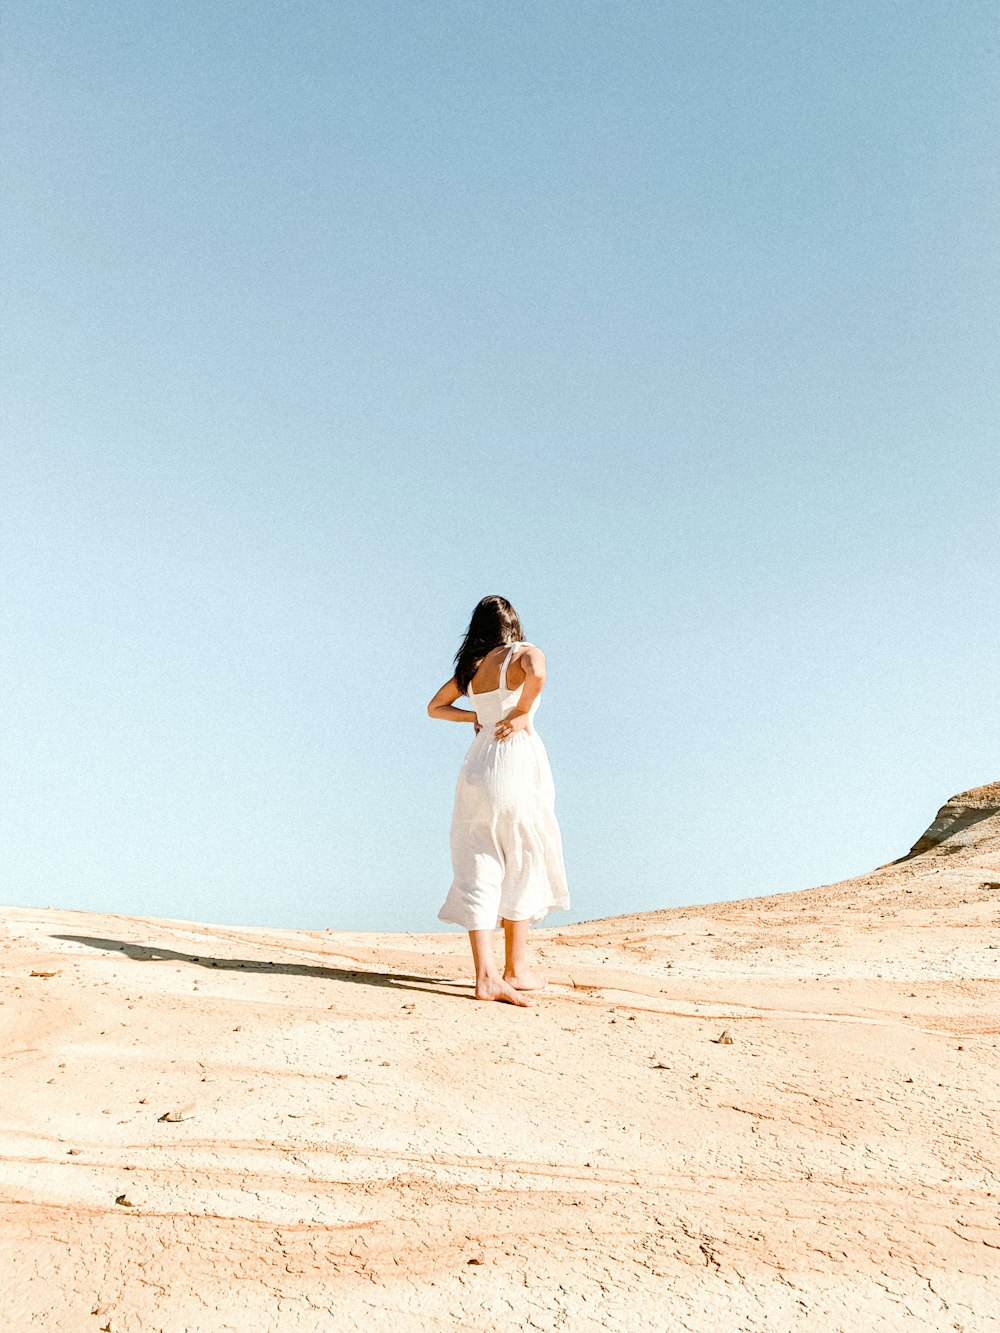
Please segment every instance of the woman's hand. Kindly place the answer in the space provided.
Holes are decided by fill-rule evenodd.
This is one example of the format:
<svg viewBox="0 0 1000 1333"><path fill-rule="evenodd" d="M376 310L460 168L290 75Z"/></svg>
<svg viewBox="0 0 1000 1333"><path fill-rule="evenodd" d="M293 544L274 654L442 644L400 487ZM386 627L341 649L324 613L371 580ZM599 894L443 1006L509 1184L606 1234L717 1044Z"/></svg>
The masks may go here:
<svg viewBox="0 0 1000 1333"><path fill-rule="evenodd" d="M529 716L515 711L496 723L494 729L494 736L499 742L509 739L518 732L530 732L530 721Z"/></svg>

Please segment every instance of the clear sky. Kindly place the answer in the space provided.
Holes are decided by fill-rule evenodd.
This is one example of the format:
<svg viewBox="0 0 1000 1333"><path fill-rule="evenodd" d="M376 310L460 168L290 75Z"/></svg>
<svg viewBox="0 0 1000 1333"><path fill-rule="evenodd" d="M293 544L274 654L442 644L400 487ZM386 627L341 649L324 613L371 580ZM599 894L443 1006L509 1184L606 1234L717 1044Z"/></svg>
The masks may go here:
<svg viewBox="0 0 1000 1333"><path fill-rule="evenodd" d="M998 342L998 18L994 2L928 0L459 3L6 0L2 568L3 896L10 902L225 922L350 929L433 930L450 880L448 837L454 782L473 730L426 717L479 597L505 594L549 662L537 723L552 762L573 907L546 924L811 886L861 872L904 852L953 791L1000 778Z"/></svg>

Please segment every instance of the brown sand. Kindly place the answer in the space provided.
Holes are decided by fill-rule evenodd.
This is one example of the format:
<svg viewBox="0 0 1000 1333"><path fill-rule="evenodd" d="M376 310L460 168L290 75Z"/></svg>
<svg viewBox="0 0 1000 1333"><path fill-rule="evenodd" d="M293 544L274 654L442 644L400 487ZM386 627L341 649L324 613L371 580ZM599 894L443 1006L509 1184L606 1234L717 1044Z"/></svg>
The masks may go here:
<svg viewBox="0 0 1000 1333"><path fill-rule="evenodd" d="M54 910L3 909L0 977L4 1072L0 1118L1 1326L12 1333L40 1329L71 1333L310 1333L321 1330L768 1330L984 1330L1000 1328L1000 1137L997 1126L1000 1010L1000 786L949 801L913 854L866 877L792 895L619 917L532 932L536 960L551 979L531 1010L473 1001L464 934L378 935L235 928Z"/></svg>

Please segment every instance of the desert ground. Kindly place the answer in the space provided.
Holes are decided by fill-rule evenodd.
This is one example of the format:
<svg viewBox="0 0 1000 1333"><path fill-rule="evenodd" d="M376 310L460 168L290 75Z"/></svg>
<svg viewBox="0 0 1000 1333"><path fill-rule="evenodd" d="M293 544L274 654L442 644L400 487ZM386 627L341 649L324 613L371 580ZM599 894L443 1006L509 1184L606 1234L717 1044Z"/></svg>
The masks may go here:
<svg viewBox="0 0 1000 1333"><path fill-rule="evenodd" d="M473 1000L467 936L460 932L380 935L242 928L38 908L0 910L3 1088L0 1116L0 1326L7 1333L57 1329L61 1333L310 1333L321 1330L698 1330L956 1330L1000 1330L1000 783L952 797L908 855L864 877L802 892L535 929L534 958L550 979L530 1009Z"/></svg>

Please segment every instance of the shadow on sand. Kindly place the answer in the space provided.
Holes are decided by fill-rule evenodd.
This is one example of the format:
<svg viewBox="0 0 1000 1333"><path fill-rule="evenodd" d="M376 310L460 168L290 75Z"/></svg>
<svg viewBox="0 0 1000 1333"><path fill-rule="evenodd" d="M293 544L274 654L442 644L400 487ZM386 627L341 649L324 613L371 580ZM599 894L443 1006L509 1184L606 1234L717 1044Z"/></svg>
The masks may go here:
<svg viewBox="0 0 1000 1333"><path fill-rule="evenodd" d="M101 951L122 953L138 962L173 961L192 964L215 970L239 970L289 976L300 976L393 989L429 991L452 996L456 995L455 986L471 989L471 982L396 972L354 970L316 965L276 962L257 959L230 958L191 954L165 948L119 940L78 935L58 934L50 937L58 940L79 943Z"/></svg>

